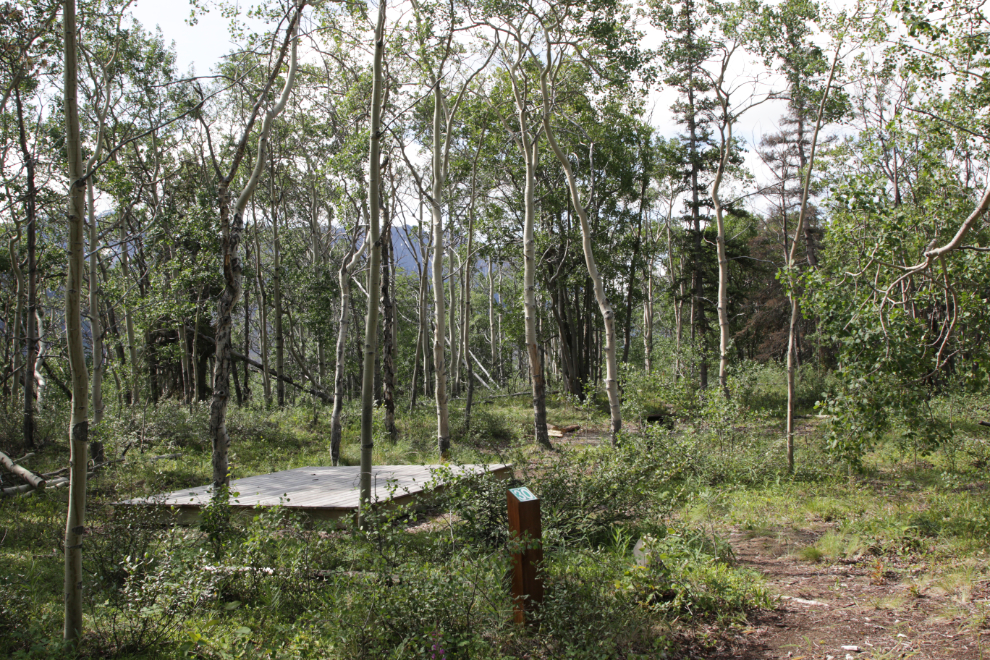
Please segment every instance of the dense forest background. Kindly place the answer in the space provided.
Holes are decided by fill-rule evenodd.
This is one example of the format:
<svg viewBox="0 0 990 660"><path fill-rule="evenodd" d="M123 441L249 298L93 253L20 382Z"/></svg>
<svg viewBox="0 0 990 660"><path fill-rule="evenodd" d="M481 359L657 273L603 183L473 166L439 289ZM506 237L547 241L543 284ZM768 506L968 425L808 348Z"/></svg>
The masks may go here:
<svg viewBox="0 0 990 660"><path fill-rule="evenodd" d="M22 571L0 586L0 649L30 657L59 653L61 636L79 653L232 657L409 657L443 650L443 657L562 657L566 648L622 657L683 647L644 618L569 646L573 631L638 608L670 617L767 609L773 597L725 565L711 489L834 483L837 492L910 461L951 490L985 468L990 309L988 146L990 26L981 3L862 0L831 6L803 0L523 2L266 2L251 7L196 1L175 11L222 12L236 47L206 74L179 70L168 36L136 21L129 0L0 3L0 232L0 438L6 554ZM498 622L507 601L488 556L508 560L496 482L450 489L426 509L464 523L435 557L394 531L415 514L373 514L344 535L265 515L243 528L223 510L229 479L310 464L371 464L509 461L554 512L547 542L608 554L601 575L578 578L583 559L561 554L574 598L602 614L548 607L544 628L518 639ZM212 482L217 504L195 539L152 515L114 512L115 500ZM326 602L307 572L348 568L333 602L353 597L320 643L293 625L281 597L304 572L310 584L299 602ZM613 575L605 569L645 537L703 563L712 574ZM360 596L353 573L396 575L402 554L422 556L423 597ZM986 539L985 496L966 489L942 518L962 521L950 534ZM473 621L443 585L452 573L492 590ZM52 524L59 530L60 568L23 578L51 543ZM291 564L271 582L230 567ZM405 633L367 621L419 620ZM209 607L236 622L210 629ZM856 554L811 544L821 558ZM289 547L285 524L307 541ZM196 619L170 601L195 604Z"/></svg>

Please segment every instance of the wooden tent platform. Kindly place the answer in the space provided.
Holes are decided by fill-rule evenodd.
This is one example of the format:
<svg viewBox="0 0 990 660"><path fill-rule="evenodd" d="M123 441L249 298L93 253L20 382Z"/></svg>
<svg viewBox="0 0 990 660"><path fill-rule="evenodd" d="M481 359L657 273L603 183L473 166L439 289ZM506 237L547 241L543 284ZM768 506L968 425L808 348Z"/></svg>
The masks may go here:
<svg viewBox="0 0 990 660"><path fill-rule="evenodd" d="M236 511L249 511L257 507L270 507L279 506L304 513L315 519L326 520L339 518L355 513L359 504L359 466L314 467L310 466L234 480L230 483L231 507ZM434 477L432 471L445 467L438 465L385 465L372 467L372 502L404 504L431 487L443 487ZM194 488L180 490L157 496L127 500L122 505L151 505L176 507L180 513L180 522L191 522L197 519L201 508L210 502L212 485ZM502 478L511 476L511 466L500 464L488 465L449 465L454 477L475 476L490 472Z"/></svg>

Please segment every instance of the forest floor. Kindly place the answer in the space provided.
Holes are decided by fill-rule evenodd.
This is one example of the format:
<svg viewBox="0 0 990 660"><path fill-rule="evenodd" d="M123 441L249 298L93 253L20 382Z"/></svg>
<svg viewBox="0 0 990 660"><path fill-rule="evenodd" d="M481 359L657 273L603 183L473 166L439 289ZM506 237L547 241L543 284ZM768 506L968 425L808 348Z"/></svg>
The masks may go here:
<svg viewBox="0 0 990 660"><path fill-rule="evenodd" d="M438 631L467 650L452 657L798 660L990 660L990 429L958 418L952 442L920 459L898 436L865 455L858 471L828 456L820 419L809 419L800 429L795 474L786 474L781 418L749 411L720 424L720 411L686 414L673 428L627 423L617 448L611 448L606 413L555 401L547 416L557 427L581 427L551 440L558 451L544 452L529 439L532 409L500 400L475 410L470 432L461 431L453 450L455 461L514 463L521 479L548 503L544 523L558 541L548 556L550 592L576 596L552 600L541 635L520 635L506 625L509 600L497 555L480 541L490 515L504 511L504 484L469 490L424 509L418 523L373 537L292 526L274 512L235 522L219 553L204 530L174 528L158 518L127 517L114 501L208 483L211 467L205 407L159 406L142 416L114 416L99 430L112 456L139 442L126 459L94 477L88 494L92 535L86 557L88 573L87 651L92 657L157 658L427 657ZM0 575L0 656L29 660L67 657L60 645L64 490L0 500L0 565L13 567ZM238 477L328 463L328 416L302 406L278 411L232 409L232 457ZM377 442L375 464L434 463L435 421L426 407L400 419L400 443ZM53 439L29 463L38 472L54 471L67 463L64 446ZM184 603L182 594L200 584L218 594L182 611L156 609L160 599ZM347 409L343 463L358 462L358 414ZM640 565L633 548L641 538L656 542L663 562ZM148 582L128 561L146 552L161 570ZM202 559L237 570L220 580L203 578ZM392 581L354 581L375 572L405 579L397 589ZM54 416L46 428L52 439L64 429L64 417ZM990 410L974 407L965 417L986 420ZM359 639L350 633L362 625L372 632ZM477 586L472 590L450 589L465 580ZM241 572L244 566L265 566L264 573ZM8 438L17 435L16 417L10 418ZM402 655L411 639L423 649ZM457 429L462 411L453 410Z"/></svg>
<svg viewBox="0 0 990 660"><path fill-rule="evenodd" d="M755 660L892 660L899 657L921 660L990 660L990 582L987 550L964 537L951 540L951 515L941 518L932 509L963 504L970 496L990 493L990 482L970 479L951 487L932 463L884 458L871 478L851 478L848 484L828 493L832 502L823 505L820 491L791 484L781 492L772 488L726 494L715 504L692 510L690 506L679 513L729 542L736 566L757 572L778 601L776 609L752 611L743 624L688 627L679 635L685 657ZM554 440L559 446L574 447L607 443L607 430L587 427ZM816 423L804 422L798 435L815 436ZM720 515L737 524L714 523Z"/></svg>
<svg viewBox="0 0 990 660"><path fill-rule="evenodd" d="M975 492L986 492L990 486L985 480L962 484L947 493L942 484L921 485L911 477L931 476L930 465L904 479L891 470L882 479L857 479L834 491L836 501L823 506L817 492L791 485L780 492L730 494L719 510L728 521L713 527L732 547L736 565L762 574L769 591L779 598L777 609L751 612L742 624L688 632L684 642L705 658L757 660L833 660L914 658L918 660L982 660L990 658L990 583L987 550L964 534L945 534L964 499Z"/></svg>
<svg viewBox="0 0 990 660"><path fill-rule="evenodd" d="M751 614L748 626L725 638L711 657L720 658L814 660L865 658L875 660L894 658L981 660L990 656L990 633L972 625L973 606L990 603L990 584L976 582L960 589L952 577L938 576L910 559L852 559L833 564L818 564L800 560L792 553L795 546L815 541L827 533L828 526L801 530L786 529L768 534L736 529L729 538L739 564L761 572L771 590L781 597L777 610Z"/></svg>

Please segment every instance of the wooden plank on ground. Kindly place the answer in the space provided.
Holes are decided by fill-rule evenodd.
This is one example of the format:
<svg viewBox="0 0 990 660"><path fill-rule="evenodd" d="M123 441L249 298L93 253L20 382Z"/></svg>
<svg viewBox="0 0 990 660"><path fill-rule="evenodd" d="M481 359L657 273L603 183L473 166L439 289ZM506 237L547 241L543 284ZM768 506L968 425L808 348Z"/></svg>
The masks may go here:
<svg viewBox="0 0 990 660"><path fill-rule="evenodd" d="M309 466L265 475L259 475L233 480L230 485L232 508L241 509L279 506L304 512L316 518L337 518L357 510L359 503L359 466ZM385 465L373 467L372 476L372 502L379 503L408 501L412 497L427 490L444 485L433 475L444 466L432 465ZM155 505L174 506L194 516L211 500L212 485L179 490L158 496L128 500L121 504L127 505ZM448 466L455 476L480 475L488 471L504 477L510 474L510 466L501 464L489 465L466 465Z"/></svg>

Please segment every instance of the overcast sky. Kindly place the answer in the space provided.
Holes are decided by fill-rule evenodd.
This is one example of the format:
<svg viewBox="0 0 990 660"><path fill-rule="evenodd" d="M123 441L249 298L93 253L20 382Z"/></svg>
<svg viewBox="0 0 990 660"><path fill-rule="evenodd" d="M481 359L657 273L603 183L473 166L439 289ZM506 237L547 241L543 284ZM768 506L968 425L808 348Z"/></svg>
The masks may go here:
<svg viewBox="0 0 990 660"><path fill-rule="evenodd" d="M131 9L133 15L148 31L153 31L156 25L161 28L166 44L174 41L180 72L185 72L191 64L200 75L209 73L211 66L233 47L227 28L227 21L216 11L199 17L197 25L190 26L187 22L192 12L188 0L139 0Z"/></svg>
<svg viewBox="0 0 990 660"><path fill-rule="evenodd" d="M153 31L157 25L161 28L166 44L174 41L179 71L185 73L191 66L197 75L207 75L215 63L234 47L228 31L228 21L216 11L199 16L195 25L190 25L191 6L187 0L138 0L131 8L133 15L147 29ZM762 134L776 131L778 119L783 109L783 103L775 102L754 110L743 116L735 129L735 135L753 146ZM674 123L669 107L678 94L672 90L654 90L650 95L653 124L663 136L672 137L682 129ZM760 179L765 179L769 174L751 148L745 157L746 166ZM658 45L655 41L660 35L649 29L645 47L652 48ZM740 74L745 75L745 65Z"/></svg>

